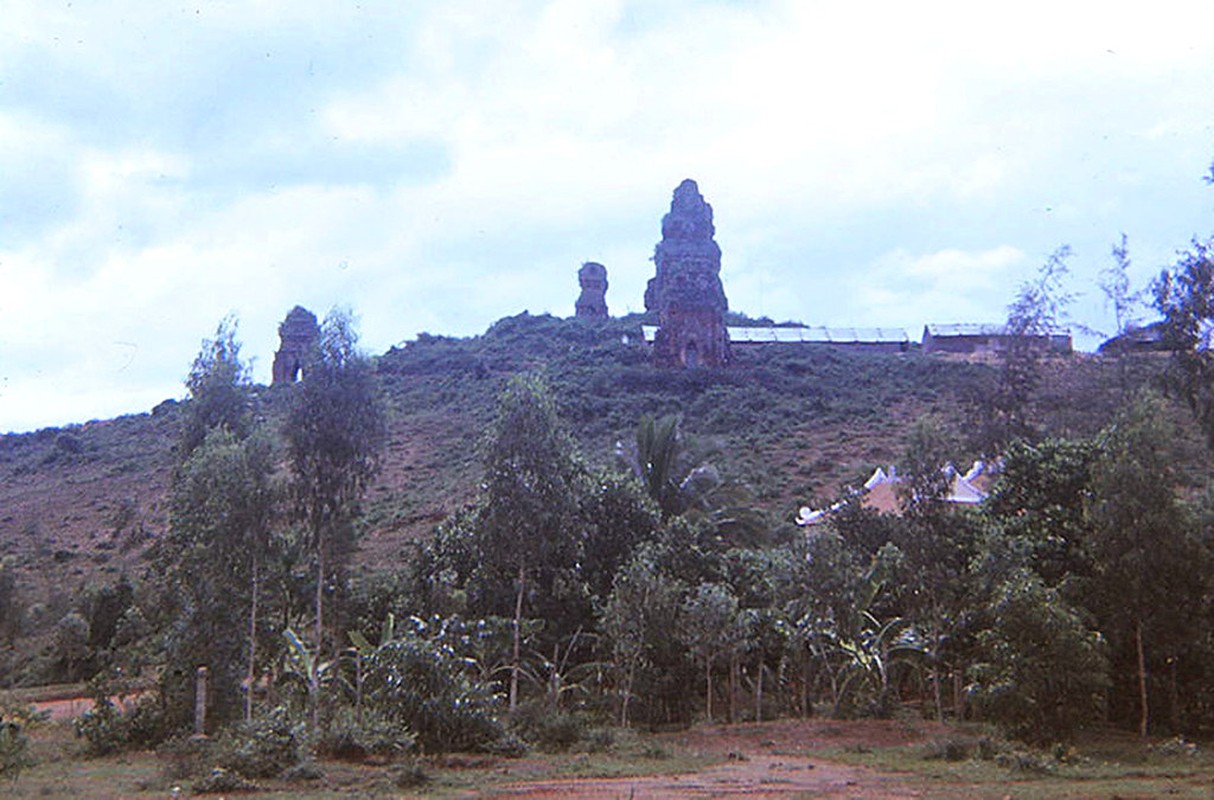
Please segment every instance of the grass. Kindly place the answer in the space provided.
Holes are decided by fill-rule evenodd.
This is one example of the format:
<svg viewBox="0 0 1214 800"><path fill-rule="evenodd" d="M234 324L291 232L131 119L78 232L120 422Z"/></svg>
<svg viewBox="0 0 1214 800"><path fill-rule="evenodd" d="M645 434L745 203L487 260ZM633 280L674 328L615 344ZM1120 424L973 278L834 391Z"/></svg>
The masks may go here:
<svg viewBox="0 0 1214 800"><path fill-rule="evenodd" d="M939 745L922 743L890 748L851 748L822 751L820 755L833 761L865 767L882 773L896 774L928 798L1016 798L1020 800L1061 800L1065 798L1198 798L1209 799L1214 778L1214 756L1198 749L1191 753L1172 753L1165 747L1147 745L1114 732L1104 732L1088 738L1079 745L1060 749L1058 755L1000 744L997 757L980 758L974 753L953 762L939 758ZM955 741L967 741L971 750L977 737L963 735Z"/></svg>
<svg viewBox="0 0 1214 800"><path fill-rule="evenodd" d="M409 760L387 765L363 765L331 761L321 762L325 777L316 781L285 782L278 780L255 781L264 790L238 795L247 798L300 798L304 800L329 800L333 798L422 796L439 798L478 796L503 788L506 784L560 779L634 777L658 774L695 772L721 760L689 753L655 748L646 736L621 731L610 750L592 753L538 754L516 759L474 755L438 755L416 759L429 780L420 787L397 786L397 775L408 768ZM121 798L166 798L178 787L182 796L190 796L194 778L180 778L169 759L152 752L135 752L100 758L85 758L67 720L38 724L31 733L34 766L24 771L15 782L0 784L0 794L7 798L90 798L94 800L117 800Z"/></svg>
<svg viewBox="0 0 1214 800"><path fill-rule="evenodd" d="M986 731L964 726L952 729L947 738L894 747L849 746L795 752L797 756L867 768L926 798L1016 798L1020 800L1057 800L1085 798L1209 798L1214 780L1214 756L1191 746L1145 745L1126 734L1102 731L1058 752L1031 751L999 742L993 758L977 758L977 743ZM708 755L649 734L617 730L612 747L595 753L537 754L515 759L475 755L435 755L378 766L323 761L324 778L311 782L257 781L263 790L240 795L249 798L296 798L320 800L343 797L422 797L447 798L509 794L511 784L696 773L742 755ZM171 762L158 754L141 752L96 759L84 758L67 722L39 724L33 732L33 754L38 763L2 789L6 798L165 798L177 787L188 797L194 780L174 776ZM429 779L418 787L397 782L415 762ZM838 723L838 729L820 728L821 736L847 736L850 723ZM768 742L751 747L750 757L763 751ZM939 758L946 751L958 760Z"/></svg>

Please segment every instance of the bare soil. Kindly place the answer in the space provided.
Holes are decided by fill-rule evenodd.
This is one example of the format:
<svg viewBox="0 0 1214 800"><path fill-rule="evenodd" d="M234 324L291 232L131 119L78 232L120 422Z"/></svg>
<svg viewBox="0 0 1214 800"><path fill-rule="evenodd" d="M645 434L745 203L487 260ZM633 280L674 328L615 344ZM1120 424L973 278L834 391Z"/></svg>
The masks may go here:
<svg viewBox="0 0 1214 800"><path fill-rule="evenodd" d="M898 798L920 797L923 793L897 777L857 767L841 765L809 753L813 751L896 746L918 742L945 730L929 722L912 726L892 721L861 721L853 722L785 720L776 722L700 728L657 738L671 747L703 755L726 758L724 763L692 773L620 778L585 777L512 782L494 790L494 796L517 798L582 798L589 800L613 798L705 798L714 797L779 798L797 797Z"/></svg>

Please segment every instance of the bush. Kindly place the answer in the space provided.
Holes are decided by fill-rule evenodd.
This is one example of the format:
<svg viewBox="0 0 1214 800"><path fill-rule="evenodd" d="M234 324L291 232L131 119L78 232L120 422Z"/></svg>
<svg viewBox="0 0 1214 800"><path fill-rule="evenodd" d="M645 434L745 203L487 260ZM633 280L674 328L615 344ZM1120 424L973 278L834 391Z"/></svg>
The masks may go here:
<svg viewBox="0 0 1214 800"><path fill-rule="evenodd" d="M130 730L128 722L112 701L104 697L100 697L95 700L94 706L74 722L75 736L86 739L86 754L90 756L103 756L118 752L126 748L130 742Z"/></svg>
<svg viewBox="0 0 1214 800"><path fill-rule="evenodd" d="M352 712L346 708L339 716L321 735L317 743L318 754L341 760L361 761L371 756L376 756L389 758L413 750L414 737L404 725L370 712L364 713L361 724L356 721Z"/></svg>
<svg viewBox="0 0 1214 800"><path fill-rule="evenodd" d="M7 778L15 781L21 770L33 763L28 754L29 741L22 728L17 722L0 720L0 778Z"/></svg>
<svg viewBox="0 0 1214 800"><path fill-rule="evenodd" d="M257 791L259 787L238 774L221 767L215 767L208 776L195 782L193 789L194 793L199 794L229 792L246 792Z"/></svg>
<svg viewBox="0 0 1214 800"><path fill-rule="evenodd" d="M392 773L392 782L398 789L409 789L419 787L429 782L430 777L420 762L414 760L400 766Z"/></svg>
<svg viewBox="0 0 1214 800"><path fill-rule="evenodd" d="M491 689L470 679L464 672L466 665L448 646L418 638L391 641L379 649L371 660L366 681L367 697L370 704L387 719L413 732L418 745L430 751L485 751L504 736L504 729L495 716L496 699Z"/></svg>
<svg viewBox="0 0 1214 800"><path fill-rule="evenodd" d="M248 778L271 778L280 776L284 771L300 762L304 735L304 726L302 722L295 721L283 707L277 707L268 714L250 721L240 723L226 730L221 736L218 743L218 762L220 766Z"/></svg>
<svg viewBox="0 0 1214 800"><path fill-rule="evenodd" d="M544 752L564 752L570 750L582 740L587 730L587 723L583 716L558 709L552 710L545 704L538 703L521 707L511 722L523 738Z"/></svg>
<svg viewBox="0 0 1214 800"><path fill-rule="evenodd" d="M209 739L179 736L163 741L156 751L162 762L162 774L167 781L174 782L200 775L214 750L214 741Z"/></svg>

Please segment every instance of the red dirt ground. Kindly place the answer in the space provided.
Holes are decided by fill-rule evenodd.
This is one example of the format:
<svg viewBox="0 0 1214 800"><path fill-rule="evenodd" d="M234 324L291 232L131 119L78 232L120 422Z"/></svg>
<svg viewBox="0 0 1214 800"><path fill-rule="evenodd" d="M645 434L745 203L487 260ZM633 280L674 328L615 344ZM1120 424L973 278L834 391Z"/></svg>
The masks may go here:
<svg viewBox="0 0 1214 800"><path fill-rule="evenodd" d="M570 798L588 800L743 797L761 800L809 796L827 798L912 798L921 796L921 791L902 782L899 778L856 767L841 765L808 754L813 750L897 746L919 741L945 730L929 723L911 725L889 721L834 722L789 720L768 723L706 728L659 737L675 748L701 754L728 757L727 763L692 773L625 778L579 778L518 782L496 789L494 796L516 798Z"/></svg>

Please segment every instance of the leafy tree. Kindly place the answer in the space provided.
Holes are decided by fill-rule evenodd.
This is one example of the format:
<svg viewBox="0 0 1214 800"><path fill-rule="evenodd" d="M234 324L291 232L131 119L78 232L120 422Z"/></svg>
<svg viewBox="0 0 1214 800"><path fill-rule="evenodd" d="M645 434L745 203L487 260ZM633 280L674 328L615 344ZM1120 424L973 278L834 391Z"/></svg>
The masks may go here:
<svg viewBox="0 0 1214 800"><path fill-rule="evenodd" d="M562 586L577 592L576 582L569 579L582 543L578 501L585 471L575 455L573 441L561 423L548 387L537 377L525 375L513 378L499 398L497 417L490 430L485 451L484 499L480 516L482 573L491 584L502 586L514 579L513 607L489 606L490 612L514 618L514 648L509 697L512 712L517 706L524 602L532 590L534 608L540 617L555 623L559 616L557 605L579 600L576 596L562 596Z"/></svg>
<svg viewBox="0 0 1214 800"><path fill-rule="evenodd" d="M1055 250L1038 271L1035 279L1023 283L1009 307L1005 331L1007 337L998 384L992 396L986 423L990 429L987 445L996 451L1017 438L1033 439L1035 434L1029 415L1029 405L1040 380L1041 338L1057 332L1067 319L1068 309L1075 296L1063 290L1063 283L1069 271L1067 261L1071 254L1070 246L1063 245Z"/></svg>
<svg viewBox="0 0 1214 800"><path fill-rule="evenodd" d="M1211 348L1214 316L1214 242L1193 241L1191 250L1181 254L1177 263L1171 270L1162 272L1153 286L1155 307L1163 316L1162 326L1164 342L1172 354L1173 368L1170 377L1170 385L1189 405L1210 446L1214 448L1214 352Z"/></svg>
<svg viewBox="0 0 1214 800"><path fill-rule="evenodd" d="M175 665L165 673L171 678L164 694L178 705L178 722L187 720L193 667L205 663L211 672L211 705L219 721L231 718L239 704L241 650L248 648L243 677L250 687L243 705L246 719L251 711L251 683L255 674L258 609L263 569L272 545L270 523L276 496L272 484L273 460L268 440L258 433L241 441L225 428L213 429L180 469L171 494L170 532L159 560L172 588L172 603L179 611L169 660Z"/></svg>
<svg viewBox="0 0 1214 800"><path fill-rule="evenodd" d="M897 487L903 514L900 520L886 522L890 540L902 553L901 566L892 589L893 612L913 624L926 661L926 672L931 681L936 718L942 720L944 715L942 684L951 675L957 688L955 698L960 699L960 677L967 657L965 639L974 601L968 566L978 551L979 524L971 510L944 502L958 473L950 460L957 447L956 437L935 417L923 417L912 426L901 464L902 481Z"/></svg>
<svg viewBox="0 0 1214 800"><path fill-rule="evenodd" d="M1138 732L1145 738L1150 724L1148 668L1152 647L1167 647L1168 640L1186 639L1199 631L1199 623L1192 616L1203 594L1203 587L1193 582L1202 556L1189 534L1189 523L1174 490L1176 479L1171 466L1171 433L1159 397L1143 394L1128 408L1108 431L1103 453L1093 466L1093 492L1089 507L1093 528L1092 548L1095 567L1092 584L1106 632L1118 644L1132 646L1138 692Z"/></svg>
<svg viewBox="0 0 1214 800"><path fill-rule="evenodd" d="M640 691L641 687L650 685L657 677L652 670L670 666L670 623L678 614L682 588L678 582L662 574L648 552L639 552L615 574L612 590L600 612L599 631L604 636L614 674L616 690L619 698L618 715L619 724L626 726L631 722L630 710L634 699L654 698L655 693Z"/></svg>
<svg viewBox="0 0 1214 800"><path fill-rule="evenodd" d="M979 635L986 659L973 669L975 698L980 709L1018 735L1044 742L1069 735L1078 725L1098 719L1103 709L1104 692L1108 685L1108 663L1102 636L1088 625L1086 614L1066 601L1058 590L1047 586L1031 570L1019 570L1002 583L992 597L989 610L993 623Z"/></svg>
<svg viewBox="0 0 1214 800"><path fill-rule="evenodd" d="M23 610L18 598L16 578L16 559L13 555L0 558L0 639L11 646L20 631L20 618Z"/></svg>
<svg viewBox="0 0 1214 800"><path fill-rule="evenodd" d="M713 686L712 677L714 664L721 656L734 657L746 642L747 634L744 615L739 613L738 601L726 585L714 583L700 584L683 602L679 618L679 630L691 653L703 667L705 678L706 717L710 723L713 719Z"/></svg>
<svg viewBox="0 0 1214 800"><path fill-rule="evenodd" d="M235 317L228 317L220 321L214 339L204 340L200 351L192 365L186 383L191 398L186 411L180 454L183 460L201 445L210 429L225 428L238 438L243 438L251 431L254 423L252 400L252 382L249 367L240 357L240 344L236 338L237 324Z"/></svg>
<svg viewBox="0 0 1214 800"><path fill-rule="evenodd" d="M55 652L66 680L71 681L77 680L81 677L80 672L81 667L89 655L88 642L88 621L80 614L73 610L60 619L55 628Z"/></svg>
<svg viewBox="0 0 1214 800"><path fill-rule="evenodd" d="M585 538L579 561L580 573L592 597L603 599L611 592L617 571L627 562L637 547L655 536L661 524L660 512L632 477L600 469L590 474L582 494L579 512L585 531Z"/></svg>
<svg viewBox="0 0 1214 800"><path fill-rule="evenodd" d="M1005 561L1002 567L988 563L986 569L996 569L995 582L1003 581L1014 569L1024 566L1031 568L1051 587L1062 586L1067 579L1090 575L1092 567L1089 550L1090 522L1085 510L1091 495L1091 469L1100 449L1095 441L1051 438L1035 444L1020 441L1012 444L1005 454L999 479L984 506L984 511L999 528L1000 534L996 549L1017 548L1023 558L1012 563ZM988 562L997 552L987 551Z"/></svg>
<svg viewBox="0 0 1214 800"><path fill-rule="evenodd" d="M359 514L362 496L379 467L379 457L386 433L384 407L377 391L370 362L358 349L353 319L348 312L335 309L324 319L316 348L309 355L302 381L291 388L292 394L284 430L297 516L305 527L316 566L314 646L321 652L324 647L324 595L353 551L354 525ZM320 710L313 706L311 719L315 728Z"/></svg>

